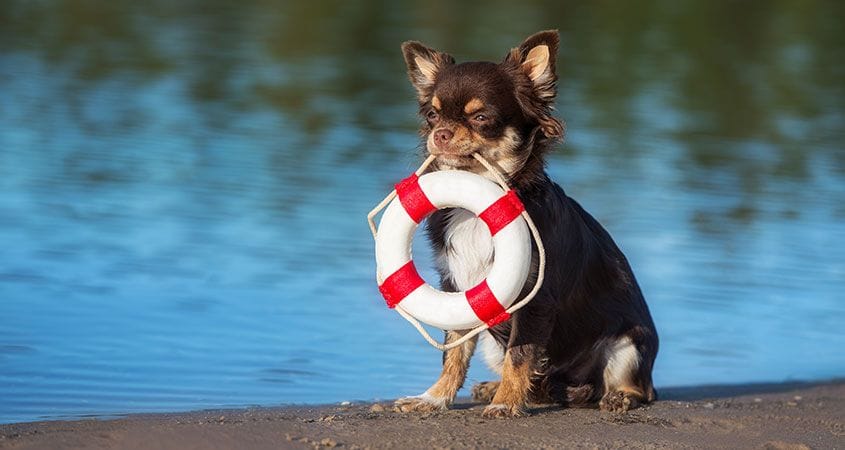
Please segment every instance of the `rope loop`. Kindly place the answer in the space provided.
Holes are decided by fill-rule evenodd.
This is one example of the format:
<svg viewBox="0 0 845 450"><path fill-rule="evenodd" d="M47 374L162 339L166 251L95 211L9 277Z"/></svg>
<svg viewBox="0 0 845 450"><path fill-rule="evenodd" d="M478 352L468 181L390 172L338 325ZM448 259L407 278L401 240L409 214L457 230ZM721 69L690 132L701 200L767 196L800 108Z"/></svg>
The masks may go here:
<svg viewBox="0 0 845 450"><path fill-rule="evenodd" d="M506 310L507 314L512 314L526 305L536 296L542 286L545 271L546 259L545 249L536 226L527 211L523 210L521 214L528 226L538 250L539 261L537 278L531 291L521 300L513 304ZM447 344L442 344L436 341L417 319L412 316L398 304L394 308L400 315L413 325L428 343L439 350L446 351L459 346L472 339L480 333L489 328L489 324L484 323L470 330L460 338ZM478 153L471 155L488 170L506 193L512 191L501 171L492 164L488 160ZM377 235L377 229L375 223L375 218L397 195L395 188L368 214L367 218L374 240ZM414 173L419 176L424 173L435 159L435 155L430 155ZM383 281L377 275L377 281L380 285Z"/></svg>

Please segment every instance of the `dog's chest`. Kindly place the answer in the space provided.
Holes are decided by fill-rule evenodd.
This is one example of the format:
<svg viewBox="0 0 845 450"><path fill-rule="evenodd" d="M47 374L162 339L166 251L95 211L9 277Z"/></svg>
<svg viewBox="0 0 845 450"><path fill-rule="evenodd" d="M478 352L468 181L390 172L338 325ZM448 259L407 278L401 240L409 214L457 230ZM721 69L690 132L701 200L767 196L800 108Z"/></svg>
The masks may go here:
<svg viewBox="0 0 845 450"><path fill-rule="evenodd" d="M467 290L475 286L485 278L493 261L494 253L492 238L488 228L485 223L472 213L463 209L455 209L449 212L445 226L443 250L437 255L437 263L440 268L451 280L455 288L460 291Z"/></svg>

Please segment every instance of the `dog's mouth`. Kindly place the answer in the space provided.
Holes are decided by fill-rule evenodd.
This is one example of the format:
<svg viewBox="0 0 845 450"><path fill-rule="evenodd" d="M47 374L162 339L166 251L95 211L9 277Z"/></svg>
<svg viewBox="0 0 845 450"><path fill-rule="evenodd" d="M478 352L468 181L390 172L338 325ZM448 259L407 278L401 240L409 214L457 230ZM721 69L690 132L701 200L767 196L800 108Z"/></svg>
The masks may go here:
<svg viewBox="0 0 845 450"><path fill-rule="evenodd" d="M467 168L472 166L477 162L473 156L474 153L481 151L479 148L471 148L474 146L464 145L455 145L447 148L439 148L435 146L429 146L428 150L430 154L435 156L439 165L454 168Z"/></svg>
<svg viewBox="0 0 845 450"><path fill-rule="evenodd" d="M473 167L477 162L471 154L465 155L449 153L436 153L432 152L431 154L435 156L437 164L442 168L465 169Z"/></svg>

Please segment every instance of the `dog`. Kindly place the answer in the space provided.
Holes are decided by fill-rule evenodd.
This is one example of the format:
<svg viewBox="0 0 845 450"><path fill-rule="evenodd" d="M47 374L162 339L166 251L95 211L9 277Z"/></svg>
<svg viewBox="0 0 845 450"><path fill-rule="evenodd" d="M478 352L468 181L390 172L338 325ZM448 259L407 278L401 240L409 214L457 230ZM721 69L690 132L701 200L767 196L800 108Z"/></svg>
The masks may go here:
<svg viewBox="0 0 845 450"><path fill-rule="evenodd" d="M607 231L545 173L544 157L564 134L564 124L552 115L557 83L555 64L559 41L557 30L537 32L507 54L502 62L455 62L453 57L412 40L401 45L410 80L417 93L422 124L420 131L427 153L437 156L433 164L440 170L465 170L493 178L471 155L478 152L504 173L537 226L544 243L547 258L544 285L533 300L506 320L444 354L441 376L424 394L398 399L395 405L400 412L447 410L464 383L471 358L478 344L490 369L501 375L501 381L482 382L472 388L473 400L486 403L483 417L500 418L524 416L528 404L556 404L575 407L598 407L603 411L623 412L656 399L651 373L658 350L658 337L650 312L628 262ZM483 280L494 258L492 239L484 223L466 209L441 209L427 219L426 231L435 254L442 290L452 292L465 291ZM531 274L519 298L523 298L537 280L538 258L535 244ZM445 332L446 344L465 335L468 330Z"/></svg>

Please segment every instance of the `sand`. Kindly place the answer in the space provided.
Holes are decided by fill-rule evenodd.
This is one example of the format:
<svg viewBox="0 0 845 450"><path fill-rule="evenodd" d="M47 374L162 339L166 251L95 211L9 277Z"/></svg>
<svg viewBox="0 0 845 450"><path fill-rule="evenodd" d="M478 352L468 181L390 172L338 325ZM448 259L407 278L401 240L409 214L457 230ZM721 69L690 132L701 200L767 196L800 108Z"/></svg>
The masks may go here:
<svg viewBox="0 0 845 450"><path fill-rule="evenodd" d="M407 414L394 412L390 403L209 411L175 414L130 415L120 419L41 422L0 425L0 449L198 449L345 448L349 449L386 448L713 448L821 449L845 448L845 379L823 383L807 384L801 383L665 389L659 391L663 399L650 406L624 414L605 413L594 409L564 409L556 407L534 407L529 417L504 420L481 419L482 406L464 400L449 411L425 414Z"/></svg>

